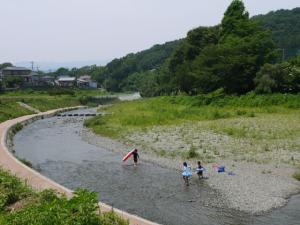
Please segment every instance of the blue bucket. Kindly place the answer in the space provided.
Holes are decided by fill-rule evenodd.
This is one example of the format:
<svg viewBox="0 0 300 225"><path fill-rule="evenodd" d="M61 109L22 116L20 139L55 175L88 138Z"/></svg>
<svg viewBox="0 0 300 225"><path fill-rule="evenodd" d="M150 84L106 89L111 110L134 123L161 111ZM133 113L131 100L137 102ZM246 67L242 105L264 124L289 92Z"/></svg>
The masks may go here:
<svg viewBox="0 0 300 225"><path fill-rule="evenodd" d="M226 172L225 171L225 166L222 166L218 167L218 173Z"/></svg>

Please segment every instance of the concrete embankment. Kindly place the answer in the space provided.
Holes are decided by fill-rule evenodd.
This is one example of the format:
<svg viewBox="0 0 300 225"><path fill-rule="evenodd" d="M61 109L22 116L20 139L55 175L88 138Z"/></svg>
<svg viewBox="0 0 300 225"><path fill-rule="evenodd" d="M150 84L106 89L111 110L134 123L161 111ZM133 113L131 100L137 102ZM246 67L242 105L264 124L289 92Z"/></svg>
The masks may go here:
<svg viewBox="0 0 300 225"><path fill-rule="evenodd" d="M8 147L11 143L11 139L14 134L13 127L19 124L25 125L33 122L39 119L47 118L55 115L62 112L72 110L81 107L74 107L72 108L68 108L53 110L33 115L29 115L21 117L6 121L0 124L0 165L3 169L8 170L14 175L20 178L37 190L52 189L69 197L73 196L73 191L59 184L44 176L32 169L28 167L15 158L13 154L9 151ZM128 213L118 209L114 209L114 212L121 216L123 218L127 220L133 225L157 225L157 224L134 215ZM100 208L102 212L110 211L112 207L103 203L99 203Z"/></svg>

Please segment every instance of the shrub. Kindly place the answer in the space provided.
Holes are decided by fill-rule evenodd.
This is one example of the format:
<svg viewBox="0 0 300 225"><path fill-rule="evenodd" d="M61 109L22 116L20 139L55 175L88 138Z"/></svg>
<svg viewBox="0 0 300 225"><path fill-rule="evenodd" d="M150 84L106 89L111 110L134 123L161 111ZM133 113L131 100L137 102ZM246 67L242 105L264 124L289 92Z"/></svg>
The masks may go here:
<svg viewBox="0 0 300 225"><path fill-rule="evenodd" d="M17 123L14 127L13 125L12 132L15 134L21 130L23 129L23 125L21 123Z"/></svg>
<svg viewBox="0 0 300 225"><path fill-rule="evenodd" d="M31 168L34 168L32 163L29 161L23 158L19 158L17 157L19 161L20 161L27 166Z"/></svg>
<svg viewBox="0 0 300 225"><path fill-rule="evenodd" d="M199 155L197 152L195 147L193 145L188 151L186 154L186 158L189 159L198 157Z"/></svg>
<svg viewBox="0 0 300 225"><path fill-rule="evenodd" d="M31 190L21 182L18 178L11 176L8 172L1 170L0 171L0 211L5 209L5 207L9 206L9 205L14 203L21 199L22 199L30 195L31 195Z"/></svg>
<svg viewBox="0 0 300 225"><path fill-rule="evenodd" d="M125 221L112 212L105 214L97 215L98 208L97 203L98 201L96 193L83 190L79 190L75 192L75 196L69 200L65 197L59 197L52 191L46 190L48 191L43 191L40 195L41 200L39 204L34 204L28 207L22 209L16 212L12 213L7 216L7 224L28 225L33 224L54 225L52 224L69 225L77 224L84 225L111 225L115 224L120 225L128 225L128 222Z"/></svg>
<svg viewBox="0 0 300 225"><path fill-rule="evenodd" d="M300 171L298 171L294 173L293 176L293 177L299 181L300 181Z"/></svg>
<svg viewBox="0 0 300 225"><path fill-rule="evenodd" d="M69 95L74 96L75 94L76 93L72 90L70 89L50 89L47 91L50 96L61 95Z"/></svg>

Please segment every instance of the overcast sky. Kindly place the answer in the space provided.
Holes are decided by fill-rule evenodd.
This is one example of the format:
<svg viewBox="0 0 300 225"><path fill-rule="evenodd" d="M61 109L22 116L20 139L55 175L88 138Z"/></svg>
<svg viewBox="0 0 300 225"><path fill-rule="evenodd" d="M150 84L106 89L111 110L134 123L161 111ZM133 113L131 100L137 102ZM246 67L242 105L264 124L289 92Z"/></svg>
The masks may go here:
<svg viewBox="0 0 300 225"><path fill-rule="evenodd" d="M187 31L198 26L214 25L220 22L224 12L232 0L0 0L0 17L1 25L0 36L0 62L9 61L15 62L32 60L37 61L57 61L92 60L104 60L122 56L130 52L134 52L148 48L157 43L162 43L186 36ZM245 0L244 2L251 16L283 8L288 9L300 6L300 0Z"/></svg>

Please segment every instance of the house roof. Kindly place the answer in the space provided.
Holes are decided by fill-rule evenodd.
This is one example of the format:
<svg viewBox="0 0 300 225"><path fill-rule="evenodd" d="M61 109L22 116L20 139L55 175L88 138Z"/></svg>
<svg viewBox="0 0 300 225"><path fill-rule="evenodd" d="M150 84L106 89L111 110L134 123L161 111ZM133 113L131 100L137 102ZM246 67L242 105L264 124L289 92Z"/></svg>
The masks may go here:
<svg viewBox="0 0 300 225"><path fill-rule="evenodd" d="M30 69L23 67L7 67L2 70L17 70L22 71L26 70L31 71Z"/></svg>
<svg viewBox="0 0 300 225"><path fill-rule="evenodd" d="M54 79L54 77L52 76L42 76L43 79Z"/></svg>
<svg viewBox="0 0 300 225"><path fill-rule="evenodd" d="M89 83L89 81L82 79L77 79L77 82L82 83Z"/></svg>
<svg viewBox="0 0 300 225"><path fill-rule="evenodd" d="M79 79L84 80L90 80L91 78L91 76L87 75L83 75L79 77Z"/></svg>
<svg viewBox="0 0 300 225"><path fill-rule="evenodd" d="M58 78L58 81L75 81L76 78L74 77L62 77Z"/></svg>

